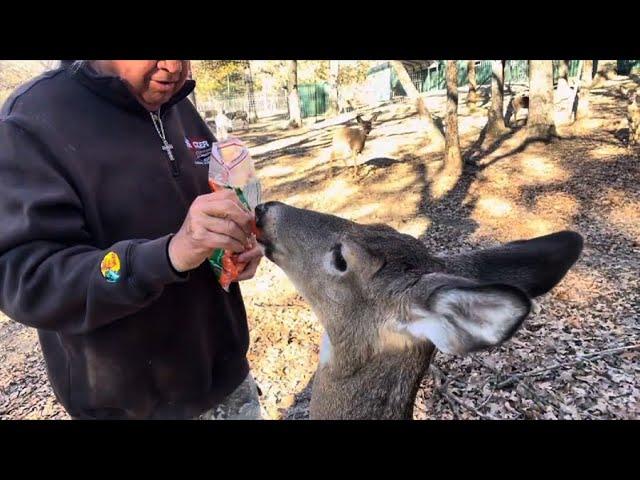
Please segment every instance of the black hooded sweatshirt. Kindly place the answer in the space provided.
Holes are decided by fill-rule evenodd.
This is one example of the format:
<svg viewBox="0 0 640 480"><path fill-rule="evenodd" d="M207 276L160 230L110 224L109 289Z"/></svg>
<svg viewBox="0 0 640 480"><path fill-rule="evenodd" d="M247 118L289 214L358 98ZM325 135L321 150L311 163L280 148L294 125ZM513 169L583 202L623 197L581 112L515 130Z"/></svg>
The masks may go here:
<svg viewBox="0 0 640 480"><path fill-rule="evenodd" d="M142 107L119 78L101 75L87 66L74 72L64 69L50 71L19 88L5 103L0 114L0 309L17 322L36 328L55 395L72 417L108 419L190 418L214 406L239 385L249 371L246 357L249 336L245 310L238 285L233 283L229 294L221 289L208 262L185 274L178 274L169 263L167 245L172 234L178 231L194 198L210 192L207 181L209 155L214 137L187 97L196 85L190 80L160 111L166 137L173 146L175 162L170 162L149 112Z"/></svg>

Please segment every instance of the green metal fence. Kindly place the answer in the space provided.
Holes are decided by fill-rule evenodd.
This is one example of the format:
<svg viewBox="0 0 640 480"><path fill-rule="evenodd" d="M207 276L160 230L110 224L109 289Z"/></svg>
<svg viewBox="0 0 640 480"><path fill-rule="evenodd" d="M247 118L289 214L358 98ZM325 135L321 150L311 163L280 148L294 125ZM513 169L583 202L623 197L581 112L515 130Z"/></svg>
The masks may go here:
<svg viewBox="0 0 640 480"><path fill-rule="evenodd" d="M329 87L327 83L315 83L298 85L302 118L324 115L329 107ZM406 95L398 79L395 70L387 63L374 67L369 73L369 80L370 86L375 88L378 101L386 100L394 96L402 96ZM442 90L446 88L445 69L445 61L441 60L433 63L430 67L420 70L410 70L408 73L419 92ZM507 85L517 83L528 84L529 68L529 60L506 60L504 72L504 80ZM491 83L492 69L490 60L476 60L476 80L478 85L487 85ZM620 75L628 75L633 69L640 70L640 60L618 60L617 70ZM464 86L468 84L468 60L458 61L458 86ZM576 78L580 73L580 60L569 60L569 78ZM560 61L554 59L553 64L554 82L558 77ZM593 72L597 71L597 60L593 60Z"/></svg>
<svg viewBox="0 0 640 480"><path fill-rule="evenodd" d="M423 92L446 89L445 66L445 60L435 62L428 69L408 71L410 76L418 91ZM528 60L507 60L505 65L504 76L505 83L528 83L529 67ZM492 69L490 60L476 60L476 81L478 85L486 85L491 83ZM468 61L458 61L458 86L465 86L468 82ZM394 96L405 94L391 65L386 68L391 68L391 90ZM618 70L620 74L627 74L633 66L640 63L639 61L628 60L630 61L619 61ZM579 75L580 60L569 60L569 77L574 78ZM558 77L560 61L553 61L554 74L554 82ZM594 71L596 66L594 60Z"/></svg>
<svg viewBox="0 0 640 480"><path fill-rule="evenodd" d="M505 83L509 84L516 83L528 82L529 70L529 65L528 60L508 60L505 65L504 75L504 79ZM485 83L490 83L491 78L489 75L489 80ZM491 69L490 64L492 62L488 62Z"/></svg>
<svg viewBox="0 0 640 480"><path fill-rule="evenodd" d="M304 84L298 85L298 92L300 101L301 115L302 118L314 117L316 116L323 115L329 109L329 87L327 83L314 83L312 84Z"/></svg>
<svg viewBox="0 0 640 480"><path fill-rule="evenodd" d="M476 81L478 85L482 85L490 83L491 77L491 62L486 60L481 61L476 61ZM468 61L458 61L458 85L461 86L468 84ZM444 64L441 69L444 71Z"/></svg>

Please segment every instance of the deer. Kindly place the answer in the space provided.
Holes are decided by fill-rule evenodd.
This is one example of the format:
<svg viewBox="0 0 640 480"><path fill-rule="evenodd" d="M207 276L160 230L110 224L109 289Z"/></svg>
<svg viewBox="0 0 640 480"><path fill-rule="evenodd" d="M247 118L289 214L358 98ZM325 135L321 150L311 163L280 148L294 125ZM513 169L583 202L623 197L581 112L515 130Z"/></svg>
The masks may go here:
<svg viewBox="0 0 640 480"><path fill-rule="evenodd" d="M348 167L347 158L350 157L352 161L352 173L357 176L358 170L358 164L357 160L364 148L366 140L372 129L373 123L381 113L377 112L372 115L370 119L365 121L359 113L356 117L356 121L359 127L343 127L337 130L334 135L332 141L332 162L337 156L341 156L347 168Z"/></svg>
<svg viewBox="0 0 640 480"><path fill-rule="evenodd" d="M529 109L529 102L530 98L528 93L521 93L514 96L509 103L507 110L507 124L513 126L517 126L517 117L519 112L523 109Z"/></svg>
<svg viewBox="0 0 640 480"><path fill-rule="evenodd" d="M457 355L466 355L501 345L513 336L532 310L532 300L552 290L577 261L582 251L583 237L575 231L562 231L535 238L452 255L433 254L417 239L383 224L365 225L328 214L293 207L280 202L266 202L255 207L258 242L266 257L284 272L311 307L323 328L318 365L311 389L310 420L411 419L416 393L437 351Z"/></svg>
<svg viewBox="0 0 640 480"><path fill-rule="evenodd" d="M231 112L226 114L228 118L232 121L235 120L239 120L243 122L243 128L247 128L249 124L249 115L246 111L242 110L237 110L239 111Z"/></svg>

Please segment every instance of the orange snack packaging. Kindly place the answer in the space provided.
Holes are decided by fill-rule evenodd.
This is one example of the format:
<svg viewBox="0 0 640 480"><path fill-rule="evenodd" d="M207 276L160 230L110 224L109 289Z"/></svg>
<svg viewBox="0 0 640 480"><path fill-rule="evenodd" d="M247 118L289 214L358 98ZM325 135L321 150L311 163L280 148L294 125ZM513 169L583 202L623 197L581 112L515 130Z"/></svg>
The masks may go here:
<svg viewBox="0 0 640 480"><path fill-rule="evenodd" d="M248 149L239 139L233 137L213 144L209 165L209 185L212 191L219 191L224 188L234 190L243 206L251 213L261 200L261 184L255 172L255 167ZM228 292L231 283L235 281L247 265L237 261L237 255L228 250L216 249L210 257L209 261L222 288ZM255 245L255 237L257 230L254 222L252 229L252 244Z"/></svg>

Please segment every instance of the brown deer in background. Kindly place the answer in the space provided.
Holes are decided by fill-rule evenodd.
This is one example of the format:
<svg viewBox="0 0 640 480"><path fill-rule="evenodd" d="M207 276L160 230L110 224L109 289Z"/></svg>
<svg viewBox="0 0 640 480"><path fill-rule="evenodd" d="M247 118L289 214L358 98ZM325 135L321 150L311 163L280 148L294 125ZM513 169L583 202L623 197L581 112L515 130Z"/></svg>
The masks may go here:
<svg viewBox="0 0 640 480"><path fill-rule="evenodd" d="M363 150L368 136L373 128L373 123L381 113L377 112L372 115L370 119L365 121L359 113L356 118L359 127L343 127L336 131L332 140L332 144L331 163L333 163L336 156L341 156L346 166L348 166L347 159L349 156L352 162L353 174L358 174L358 158Z"/></svg>
<svg viewBox="0 0 640 480"><path fill-rule="evenodd" d="M529 93L521 93L514 96L511 100L508 106L506 116L506 122L508 126L517 126L517 117L519 112L523 109L529 109Z"/></svg>

